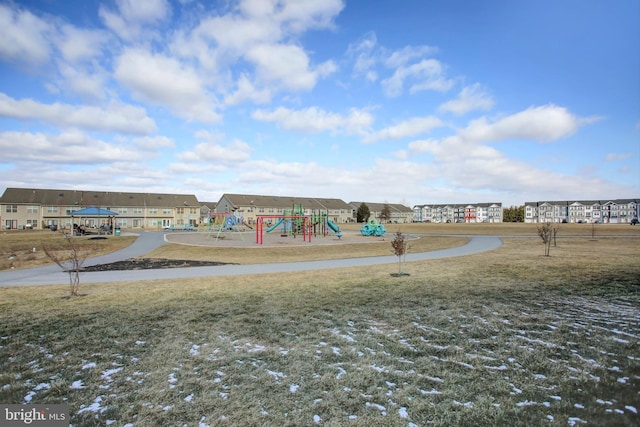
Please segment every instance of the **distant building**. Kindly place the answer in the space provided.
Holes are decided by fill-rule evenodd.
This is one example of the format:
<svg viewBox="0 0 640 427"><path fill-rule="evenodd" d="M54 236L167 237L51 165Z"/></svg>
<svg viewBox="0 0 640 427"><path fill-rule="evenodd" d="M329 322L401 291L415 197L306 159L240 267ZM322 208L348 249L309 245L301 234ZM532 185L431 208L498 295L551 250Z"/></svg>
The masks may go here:
<svg viewBox="0 0 640 427"><path fill-rule="evenodd" d="M493 223L502 222L503 218L502 209L502 203L494 203L453 204L431 204L417 205L413 207L413 222L423 222L444 223L448 222L455 223Z"/></svg>
<svg viewBox="0 0 640 427"><path fill-rule="evenodd" d="M413 219L413 210L410 208L401 204L381 203L371 202L359 202L353 201L349 203L353 210L353 220L356 221L357 216L356 216L358 208L364 203L369 209L370 213L370 217L380 221L384 207L388 205L390 213L389 223L395 223L399 224L406 223L411 223Z"/></svg>
<svg viewBox="0 0 640 427"><path fill-rule="evenodd" d="M105 225L112 225L123 228L148 228L197 226L200 220L200 205L194 195L182 194L141 193L46 189L7 188L0 198L0 218L2 229L46 228L52 226L60 228L70 228L73 220L76 224L81 221L83 225L96 228ZM114 218L98 217L72 218L71 213L87 207L98 207L119 213ZM115 224L108 224L113 220Z"/></svg>
<svg viewBox="0 0 640 427"><path fill-rule="evenodd" d="M530 223L558 222L577 223L631 223L632 220L637 220L640 216L640 199L615 199L611 200L551 201L525 202L525 222Z"/></svg>
<svg viewBox="0 0 640 427"><path fill-rule="evenodd" d="M247 224L255 224L259 216L269 216L284 215L292 212L301 207L305 215L310 215L316 213L327 213L329 219L335 223L344 223L353 221L352 207L342 200L329 198L274 196L239 194L224 194L216 205L215 212L220 213L232 212L241 217Z"/></svg>
<svg viewBox="0 0 640 427"><path fill-rule="evenodd" d="M204 225L208 225L209 224L209 220L211 216L211 212L215 212L215 208L217 204L217 202L200 202L200 224Z"/></svg>

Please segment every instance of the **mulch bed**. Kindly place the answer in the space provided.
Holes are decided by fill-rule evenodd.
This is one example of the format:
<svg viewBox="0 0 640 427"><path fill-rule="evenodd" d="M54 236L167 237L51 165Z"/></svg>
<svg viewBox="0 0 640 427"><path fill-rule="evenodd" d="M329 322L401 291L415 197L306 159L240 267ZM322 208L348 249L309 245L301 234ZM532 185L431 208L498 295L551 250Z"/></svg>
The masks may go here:
<svg viewBox="0 0 640 427"><path fill-rule="evenodd" d="M82 272L103 271L130 270L161 269L193 267L208 266L217 266L231 264L231 263L204 261L180 260L175 260L151 258L142 258L138 259L130 259L107 264L100 264L81 268Z"/></svg>

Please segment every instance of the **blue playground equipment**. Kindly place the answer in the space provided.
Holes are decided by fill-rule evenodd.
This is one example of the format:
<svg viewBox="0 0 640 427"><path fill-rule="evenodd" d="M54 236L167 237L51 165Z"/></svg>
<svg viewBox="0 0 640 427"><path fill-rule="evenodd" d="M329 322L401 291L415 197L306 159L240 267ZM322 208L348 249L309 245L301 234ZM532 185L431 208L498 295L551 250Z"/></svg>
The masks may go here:
<svg viewBox="0 0 640 427"><path fill-rule="evenodd" d="M326 222L328 227L335 232L338 239L341 239L342 235L343 235L338 226L329 219L327 217Z"/></svg>
<svg viewBox="0 0 640 427"><path fill-rule="evenodd" d="M275 222L275 224L266 229L266 232L269 233L273 231L280 225L284 222L284 218L277 219L279 220ZM283 229L284 231L284 228Z"/></svg>
<svg viewBox="0 0 640 427"><path fill-rule="evenodd" d="M361 227L361 234L364 236L382 236L386 233L386 229L382 223L380 223L374 219L371 219Z"/></svg>
<svg viewBox="0 0 640 427"><path fill-rule="evenodd" d="M338 226L329 219L328 211L312 211L308 213L301 204L299 205L294 205L292 209L286 209L282 211L283 218L278 218L273 224L268 226L265 230L266 233L271 233L278 229L281 231L283 238L287 234L292 234L294 235L303 234L302 228L306 222L309 229L304 231L315 236L320 235L326 236L332 231L339 240L344 235ZM307 219L303 221L302 217Z"/></svg>
<svg viewBox="0 0 640 427"><path fill-rule="evenodd" d="M216 242L221 238L231 238L231 235L235 233L239 235L242 240L245 240L242 234L244 227L251 229L252 227L244 221L244 217L234 212L226 212L224 213L214 213L210 214L209 227L209 232L207 237L211 237L215 233Z"/></svg>

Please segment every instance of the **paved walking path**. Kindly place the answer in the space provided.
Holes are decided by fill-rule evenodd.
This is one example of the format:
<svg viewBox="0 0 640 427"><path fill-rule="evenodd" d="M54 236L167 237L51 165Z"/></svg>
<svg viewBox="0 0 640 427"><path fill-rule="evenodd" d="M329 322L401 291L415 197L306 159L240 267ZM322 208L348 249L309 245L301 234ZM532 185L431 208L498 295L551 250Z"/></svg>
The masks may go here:
<svg viewBox="0 0 640 427"><path fill-rule="evenodd" d="M397 263L396 255L374 257L283 263L241 265L229 265L165 269L81 272L81 283L93 283L164 279L182 279L187 278L272 273L278 273L375 265ZM56 264L21 270L0 271L0 286L17 286L63 284L69 283L69 275L61 270ZM471 238L467 244L452 248L420 253L411 253L406 255L406 262L463 256L496 249L502 245L502 240L496 236L467 236ZM83 266L110 263L144 255L166 243L163 232L142 232L132 245L119 251L103 256L87 259Z"/></svg>

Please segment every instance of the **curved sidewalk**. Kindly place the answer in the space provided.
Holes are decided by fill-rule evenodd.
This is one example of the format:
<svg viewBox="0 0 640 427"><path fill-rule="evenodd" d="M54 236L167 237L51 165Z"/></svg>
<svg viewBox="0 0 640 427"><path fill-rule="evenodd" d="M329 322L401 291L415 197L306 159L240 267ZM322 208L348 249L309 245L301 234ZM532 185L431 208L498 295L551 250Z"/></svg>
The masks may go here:
<svg viewBox="0 0 640 427"><path fill-rule="evenodd" d="M167 279L177 279L272 273L279 273L376 265L396 263L398 258L394 255L373 257L282 263L196 267L167 269L81 272L81 283L94 283ZM69 275L61 270L57 265L49 265L29 269L0 272L0 286L20 286L62 284L69 283ZM467 244L457 247L427 252L406 254L406 262L464 256L496 249L502 246L502 240L496 236L469 236L470 240ZM83 264L86 266L113 262L143 255L164 244L164 233L143 232L133 244L122 250L106 255L89 259Z"/></svg>

